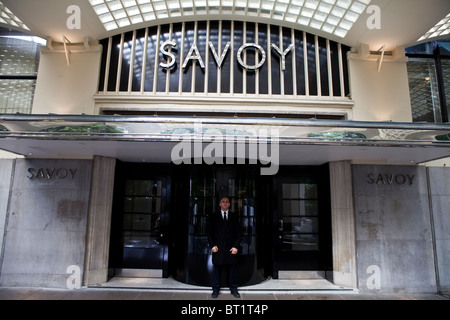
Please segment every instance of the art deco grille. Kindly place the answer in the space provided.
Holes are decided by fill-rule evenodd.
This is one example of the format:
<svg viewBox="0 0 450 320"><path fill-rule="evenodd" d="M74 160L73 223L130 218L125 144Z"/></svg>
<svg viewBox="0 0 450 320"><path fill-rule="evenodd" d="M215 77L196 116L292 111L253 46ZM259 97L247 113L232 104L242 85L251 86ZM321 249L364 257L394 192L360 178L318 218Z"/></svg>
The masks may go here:
<svg viewBox="0 0 450 320"><path fill-rule="evenodd" d="M241 96L261 98L268 97L320 97L335 99L347 99L349 90L346 55L350 48L335 42L296 29L250 22L232 21L198 21L175 23L147 28L113 36L102 41L103 49L102 67L99 85L99 94L133 94L171 96ZM172 56L176 62L172 64Z"/></svg>

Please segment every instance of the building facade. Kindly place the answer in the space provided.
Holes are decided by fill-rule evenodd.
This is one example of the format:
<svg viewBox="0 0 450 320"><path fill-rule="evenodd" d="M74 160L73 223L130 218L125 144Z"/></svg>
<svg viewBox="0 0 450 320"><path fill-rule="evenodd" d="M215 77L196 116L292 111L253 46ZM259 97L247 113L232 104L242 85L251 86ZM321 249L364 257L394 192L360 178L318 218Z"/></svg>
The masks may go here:
<svg viewBox="0 0 450 320"><path fill-rule="evenodd" d="M33 76L2 75L2 81L34 81L31 112L11 112L18 100L6 89L0 118L1 180L0 233L0 286L38 286L63 288L104 284L116 277L172 278L183 283L209 287L211 280L211 252L206 239L207 217L217 209L220 196L230 196L232 210L239 214L243 233L239 258L239 285L255 285L268 279L323 278L337 285L365 292L440 292L450 290L450 217L446 208L450 205L449 136L448 113L449 85L445 72L448 60L447 41L435 42L435 52L416 52L421 48L400 46L375 51L366 43L353 44L342 34L345 24L330 33L281 21L264 18L262 8L257 19L247 5L247 15L207 14L197 18L173 13L170 19L155 19L120 28L120 18L108 21L101 10L113 10L108 1L86 1L86 6L106 21L104 37L73 43L49 40L40 49L37 73ZM329 5L331 12L345 11L341 24L358 12L365 12L370 1L349 1L352 6L330 1L316 1L317 16ZM298 8L312 8L309 1ZM145 18L144 4L138 11Z"/></svg>

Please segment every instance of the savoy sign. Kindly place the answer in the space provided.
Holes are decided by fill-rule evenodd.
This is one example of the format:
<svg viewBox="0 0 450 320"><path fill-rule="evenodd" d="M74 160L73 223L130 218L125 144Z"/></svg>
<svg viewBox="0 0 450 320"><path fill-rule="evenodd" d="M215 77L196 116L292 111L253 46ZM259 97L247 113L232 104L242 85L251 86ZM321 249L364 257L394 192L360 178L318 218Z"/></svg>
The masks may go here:
<svg viewBox="0 0 450 320"><path fill-rule="evenodd" d="M266 60L266 53L263 47L255 43L245 43L237 50L237 61L245 70L255 70L261 68L264 64ZM165 62L160 62L160 67L167 69L172 68L176 63L176 57L172 50L177 48L176 42L168 40L163 42L160 46L160 53L167 58ZM190 61L197 61L201 68L205 69L205 63L195 42L191 47L183 63L182 68L185 69ZM218 67L221 68L231 46L231 42L227 42L223 50L219 56L213 43L209 41L209 47ZM247 64L243 59L244 50L253 49L257 52L259 52L260 58L254 65ZM285 62L287 54L293 49L294 45L292 44L287 47L284 51L274 44L271 44L272 49L281 57L281 69L285 71Z"/></svg>

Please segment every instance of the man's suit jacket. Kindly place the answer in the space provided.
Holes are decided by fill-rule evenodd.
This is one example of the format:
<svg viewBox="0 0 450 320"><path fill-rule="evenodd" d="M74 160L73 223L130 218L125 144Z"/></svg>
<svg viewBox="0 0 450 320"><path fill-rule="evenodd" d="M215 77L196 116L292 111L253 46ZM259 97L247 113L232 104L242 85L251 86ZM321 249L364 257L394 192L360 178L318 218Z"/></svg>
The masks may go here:
<svg viewBox="0 0 450 320"><path fill-rule="evenodd" d="M212 263L218 265L237 264L237 255L232 255L230 251L233 247L238 249L240 248L241 234L241 227L238 215L228 211L228 220L226 221L222 218L222 214L220 210L210 215L209 219L207 236L211 248L218 246L218 252L212 254Z"/></svg>

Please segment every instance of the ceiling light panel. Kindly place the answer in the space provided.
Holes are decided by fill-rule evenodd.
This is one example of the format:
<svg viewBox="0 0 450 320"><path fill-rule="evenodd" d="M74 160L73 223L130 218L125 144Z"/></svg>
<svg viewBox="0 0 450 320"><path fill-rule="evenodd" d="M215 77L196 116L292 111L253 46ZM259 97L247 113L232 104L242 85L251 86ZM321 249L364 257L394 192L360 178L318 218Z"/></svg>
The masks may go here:
<svg viewBox="0 0 450 320"><path fill-rule="evenodd" d="M5 24L11 26L17 27L29 31L30 29L17 17L0 1L0 24Z"/></svg>
<svg viewBox="0 0 450 320"><path fill-rule="evenodd" d="M109 31L134 24L161 19L185 16L223 14L247 15L264 19L271 19L283 21L313 28L342 38L346 36L360 16L365 11L371 0L221 0L112 0L89 0L104 26Z"/></svg>
<svg viewBox="0 0 450 320"><path fill-rule="evenodd" d="M450 12L448 15L432 28L423 36L417 41L420 41L437 37L449 35L450 33Z"/></svg>

